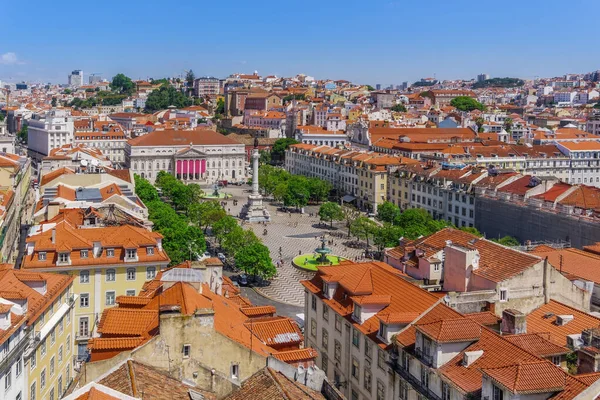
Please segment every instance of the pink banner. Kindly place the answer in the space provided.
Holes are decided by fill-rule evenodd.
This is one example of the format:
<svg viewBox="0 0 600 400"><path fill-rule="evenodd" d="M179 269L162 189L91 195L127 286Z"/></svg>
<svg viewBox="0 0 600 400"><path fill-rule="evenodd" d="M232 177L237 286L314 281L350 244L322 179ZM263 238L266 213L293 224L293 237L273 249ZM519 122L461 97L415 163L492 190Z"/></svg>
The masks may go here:
<svg viewBox="0 0 600 400"><path fill-rule="evenodd" d="M187 174L188 172L188 160L184 160L183 163L183 174Z"/></svg>
<svg viewBox="0 0 600 400"><path fill-rule="evenodd" d="M206 171L206 160L201 160L201 173L205 173Z"/></svg>
<svg viewBox="0 0 600 400"><path fill-rule="evenodd" d="M195 173L197 174L201 174L202 169L201 164L201 160L195 160Z"/></svg>
<svg viewBox="0 0 600 400"><path fill-rule="evenodd" d="M182 172L182 164L181 160L177 160L176 163L176 172L177 174L181 174Z"/></svg>

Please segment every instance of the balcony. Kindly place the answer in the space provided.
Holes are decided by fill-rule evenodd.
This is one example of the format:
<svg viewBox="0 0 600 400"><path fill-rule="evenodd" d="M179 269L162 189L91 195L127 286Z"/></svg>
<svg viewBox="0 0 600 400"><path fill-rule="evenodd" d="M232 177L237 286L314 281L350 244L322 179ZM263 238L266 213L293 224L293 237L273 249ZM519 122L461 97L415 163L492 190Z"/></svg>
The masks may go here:
<svg viewBox="0 0 600 400"><path fill-rule="evenodd" d="M394 369L402 378L404 380L409 383L416 392L425 397L429 399L436 400L442 400L437 394L431 391L428 387L424 387L421 381L417 379L417 378L410 374L410 372L404 369L397 364L394 365Z"/></svg>
<svg viewBox="0 0 600 400"><path fill-rule="evenodd" d="M417 356L422 363L430 367L433 365L433 356L426 354L419 348L418 347L415 351L416 356Z"/></svg>

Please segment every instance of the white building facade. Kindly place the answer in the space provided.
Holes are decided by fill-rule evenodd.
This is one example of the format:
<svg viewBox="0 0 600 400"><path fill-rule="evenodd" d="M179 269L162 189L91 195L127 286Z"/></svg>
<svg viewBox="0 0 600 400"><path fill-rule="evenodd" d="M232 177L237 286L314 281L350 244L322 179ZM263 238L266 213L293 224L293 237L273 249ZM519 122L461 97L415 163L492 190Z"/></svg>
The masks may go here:
<svg viewBox="0 0 600 400"><path fill-rule="evenodd" d="M57 109L49 110L45 115L36 114L29 120L28 127L28 150L30 156L37 159L49 155L51 150L73 142L74 134L74 123L69 111Z"/></svg>

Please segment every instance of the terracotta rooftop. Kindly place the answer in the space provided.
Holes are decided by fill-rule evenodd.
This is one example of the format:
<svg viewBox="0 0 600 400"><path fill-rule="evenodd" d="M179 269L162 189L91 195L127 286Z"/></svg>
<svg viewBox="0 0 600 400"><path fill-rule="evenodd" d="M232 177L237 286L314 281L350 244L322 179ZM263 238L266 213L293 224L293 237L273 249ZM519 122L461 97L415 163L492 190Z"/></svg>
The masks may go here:
<svg viewBox="0 0 600 400"><path fill-rule="evenodd" d="M239 145L240 143L228 137L211 130L157 130L130 140L127 142L131 146L189 146L190 144L199 145Z"/></svg>
<svg viewBox="0 0 600 400"><path fill-rule="evenodd" d="M532 333L530 334L524 334L505 336L506 340L539 357L544 358L559 355L563 355L571 352L567 347L559 346L550 341L550 333Z"/></svg>
<svg viewBox="0 0 600 400"><path fill-rule="evenodd" d="M506 366L487 368L482 369L483 373L488 376L493 380L509 390L513 393L525 394L544 393L550 393L563 390L566 384L566 374L556 366L547 361L530 361Z"/></svg>
<svg viewBox="0 0 600 400"><path fill-rule="evenodd" d="M462 317L453 319L447 318L432 322L418 322L414 325L416 329L435 341L441 343L458 342L475 341L481 336L481 325L467 318Z"/></svg>

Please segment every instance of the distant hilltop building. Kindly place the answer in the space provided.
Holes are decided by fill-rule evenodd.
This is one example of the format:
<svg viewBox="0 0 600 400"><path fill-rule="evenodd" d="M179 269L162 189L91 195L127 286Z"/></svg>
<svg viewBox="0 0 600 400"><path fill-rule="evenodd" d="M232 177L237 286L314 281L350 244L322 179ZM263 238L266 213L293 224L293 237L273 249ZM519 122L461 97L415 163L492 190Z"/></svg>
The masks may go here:
<svg viewBox="0 0 600 400"><path fill-rule="evenodd" d="M83 71L81 70L73 70L69 76L68 77L68 82L69 86L76 87L84 86L83 85Z"/></svg>
<svg viewBox="0 0 600 400"><path fill-rule="evenodd" d="M478 75L477 76L477 82L482 82L490 79L490 78L489 74L483 73Z"/></svg>

